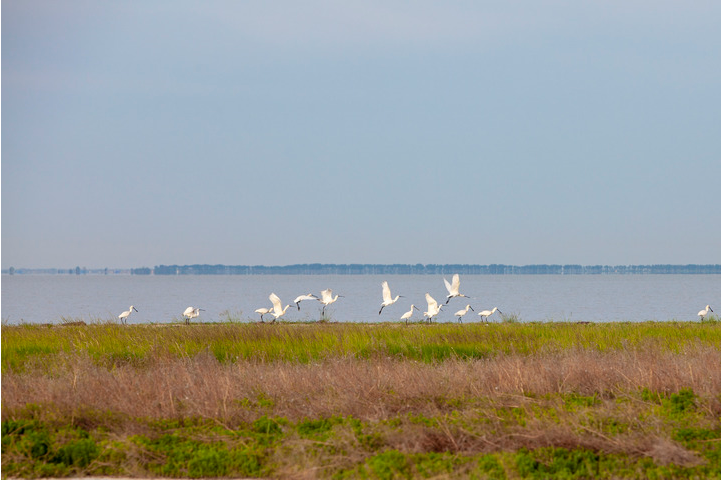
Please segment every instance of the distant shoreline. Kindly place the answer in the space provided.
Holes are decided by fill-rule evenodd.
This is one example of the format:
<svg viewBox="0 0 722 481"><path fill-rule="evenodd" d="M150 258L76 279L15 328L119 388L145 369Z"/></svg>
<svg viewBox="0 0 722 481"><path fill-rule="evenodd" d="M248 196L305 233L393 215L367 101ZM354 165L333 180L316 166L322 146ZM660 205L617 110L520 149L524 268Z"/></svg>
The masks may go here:
<svg viewBox="0 0 722 481"><path fill-rule="evenodd" d="M48 268L42 269L15 268L3 269L1 274L16 275L253 275L450 275L456 273L464 275L606 275L681 274L718 274L722 272L720 264L697 264L677 265L669 264L647 265L561 265L554 264L516 265L493 264L489 265L457 264L299 264L282 266L246 265L219 265L196 264L192 265L161 265L152 267L114 269L108 268L95 268L91 269L78 267L67 269Z"/></svg>

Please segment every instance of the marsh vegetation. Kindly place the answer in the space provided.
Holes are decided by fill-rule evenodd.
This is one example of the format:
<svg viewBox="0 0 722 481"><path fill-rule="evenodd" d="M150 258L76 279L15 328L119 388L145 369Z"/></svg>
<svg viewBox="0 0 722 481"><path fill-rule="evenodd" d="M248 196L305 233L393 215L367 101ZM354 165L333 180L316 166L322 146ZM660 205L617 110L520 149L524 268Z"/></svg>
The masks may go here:
<svg viewBox="0 0 722 481"><path fill-rule="evenodd" d="M229 322L205 325L137 325L3 326L2 334L2 464L4 476L25 478L95 476L201 478L587 478L720 478L720 322L716 320L702 323L666 322L582 324L562 323L436 324L428 325L307 323L250 324Z"/></svg>

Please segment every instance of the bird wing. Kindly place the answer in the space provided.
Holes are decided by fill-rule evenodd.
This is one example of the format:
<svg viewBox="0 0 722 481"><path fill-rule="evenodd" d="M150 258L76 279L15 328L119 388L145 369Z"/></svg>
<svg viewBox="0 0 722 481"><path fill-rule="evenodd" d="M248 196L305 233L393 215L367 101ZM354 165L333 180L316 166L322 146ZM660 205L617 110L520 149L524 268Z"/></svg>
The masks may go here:
<svg viewBox="0 0 722 481"><path fill-rule="evenodd" d="M324 303L328 303L332 301L332 291L331 289L327 289L323 291L321 291L322 298L322 302Z"/></svg>
<svg viewBox="0 0 722 481"><path fill-rule="evenodd" d="M459 292L460 282L459 276L458 274L454 274L452 281L452 286L451 286L455 293L457 293Z"/></svg>
<svg viewBox="0 0 722 481"><path fill-rule="evenodd" d="M461 316L465 315L467 311L466 309L464 309L457 311L455 314L455 316Z"/></svg>
<svg viewBox="0 0 722 481"><path fill-rule="evenodd" d="M438 304L436 300L428 293L427 292L425 296L428 306L428 312L432 312L436 310L438 306Z"/></svg>
<svg viewBox="0 0 722 481"><path fill-rule="evenodd" d="M280 312L283 310L280 299L275 293L271 293L269 296L269 300L272 302L273 306L273 310L276 312Z"/></svg>
<svg viewBox="0 0 722 481"><path fill-rule="evenodd" d="M444 277L444 281L447 291L451 294L452 292L452 286Z"/></svg>
<svg viewBox="0 0 722 481"><path fill-rule="evenodd" d="M194 313L194 308L191 306L190 306L184 311L183 315L186 316L188 316Z"/></svg>
<svg viewBox="0 0 722 481"><path fill-rule="evenodd" d="M387 281L382 282L382 295L384 303L390 303L392 299L390 289Z"/></svg>

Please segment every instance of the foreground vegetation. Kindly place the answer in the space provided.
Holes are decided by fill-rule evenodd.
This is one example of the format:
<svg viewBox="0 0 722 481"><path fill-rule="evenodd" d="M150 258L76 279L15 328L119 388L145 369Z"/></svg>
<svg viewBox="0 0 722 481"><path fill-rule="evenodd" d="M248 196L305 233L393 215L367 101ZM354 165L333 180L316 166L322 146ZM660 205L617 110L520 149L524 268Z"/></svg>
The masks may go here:
<svg viewBox="0 0 722 481"><path fill-rule="evenodd" d="M3 326L2 331L2 471L5 478L102 476L193 478L528 478L629 478L720 479L720 322L697 323L611 323L607 324L523 323L444 325L289 324L135 325L96 324L85 326Z"/></svg>

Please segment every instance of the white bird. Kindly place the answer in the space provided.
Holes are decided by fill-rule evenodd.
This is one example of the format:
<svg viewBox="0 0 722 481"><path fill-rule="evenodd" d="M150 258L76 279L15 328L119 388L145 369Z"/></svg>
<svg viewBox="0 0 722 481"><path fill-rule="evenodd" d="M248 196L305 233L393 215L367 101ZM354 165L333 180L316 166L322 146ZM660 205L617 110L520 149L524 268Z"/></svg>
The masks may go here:
<svg viewBox="0 0 722 481"><path fill-rule="evenodd" d="M291 306L286 304L285 308L281 308L281 301L279 297L274 293L269 294L269 299L273 305L273 309L268 312L274 317L274 322L278 318L285 314L286 310Z"/></svg>
<svg viewBox="0 0 722 481"><path fill-rule="evenodd" d="M399 298L404 296L398 295L392 299L390 289L387 281L382 281L382 293L383 301L381 307L379 311L379 316L384 308L387 307L397 302Z"/></svg>
<svg viewBox="0 0 722 481"><path fill-rule="evenodd" d="M431 322L431 318L439 314L441 307L433 297L428 293L425 294L428 306L427 309L428 310L423 313L429 323Z"/></svg>
<svg viewBox="0 0 722 481"><path fill-rule="evenodd" d="M300 312L300 302L307 300L318 300L318 297L314 295L311 293L308 294L299 296L293 300L295 304Z"/></svg>
<svg viewBox="0 0 722 481"><path fill-rule="evenodd" d="M183 315L186 321L186 324L189 324L191 319L199 316L199 312L204 310L205 309L198 308L194 308L191 306L184 311Z"/></svg>
<svg viewBox="0 0 722 481"><path fill-rule="evenodd" d="M469 297L459 293L459 288L460 284L459 275L455 273L452 278L452 283L449 283L444 277L444 281L447 291L448 289L449 294L447 297L446 304L448 304L449 300L454 297Z"/></svg>
<svg viewBox="0 0 722 481"><path fill-rule="evenodd" d="M273 310L270 308L258 308L260 309L256 309L255 312L260 314L261 316L261 322L264 322L263 317L263 315L267 314Z"/></svg>
<svg viewBox="0 0 722 481"><path fill-rule="evenodd" d="M710 305L707 305L705 309L700 311L699 311L697 315L701 317L701 321L709 312L715 312L711 309Z"/></svg>
<svg viewBox="0 0 722 481"><path fill-rule="evenodd" d="M410 310L402 315L400 319L400 320L404 320L408 325L408 320L412 317L413 313L414 308L415 309L418 311L420 309L416 308L412 303Z"/></svg>
<svg viewBox="0 0 722 481"><path fill-rule="evenodd" d="M456 316L459 318L459 322L462 322L462 317L467 314L467 313L470 308L473 312L474 310L471 306L467 304L465 308L456 312L455 315Z"/></svg>
<svg viewBox="0 0 722 481"><path fill-rule="evenodd" d="M482 321L488 321L488 317L492 315L493 313L497 311L501 314L503 313L496 307L495 307L491 310L485 310L478 313L479 317L480 316Z"/></svg>
<svg viewBox="0 0 722 481"><path fill-rule="evenodd" d="M128 311L123 312L118 316L121 322L124 323L133 311L138 312L135 308L135 307L131 305Z"/></svg>
<svg viewBox="0 0 722 481"><path fill-rule="evenodd" d="M337 294L335 297L332 297L332 291L330 288L320 292L322 297L319 300L324 306L322 310L322 316L325 315L325 307L332 303L336 302L339 297L344 297Z"/></svg>

